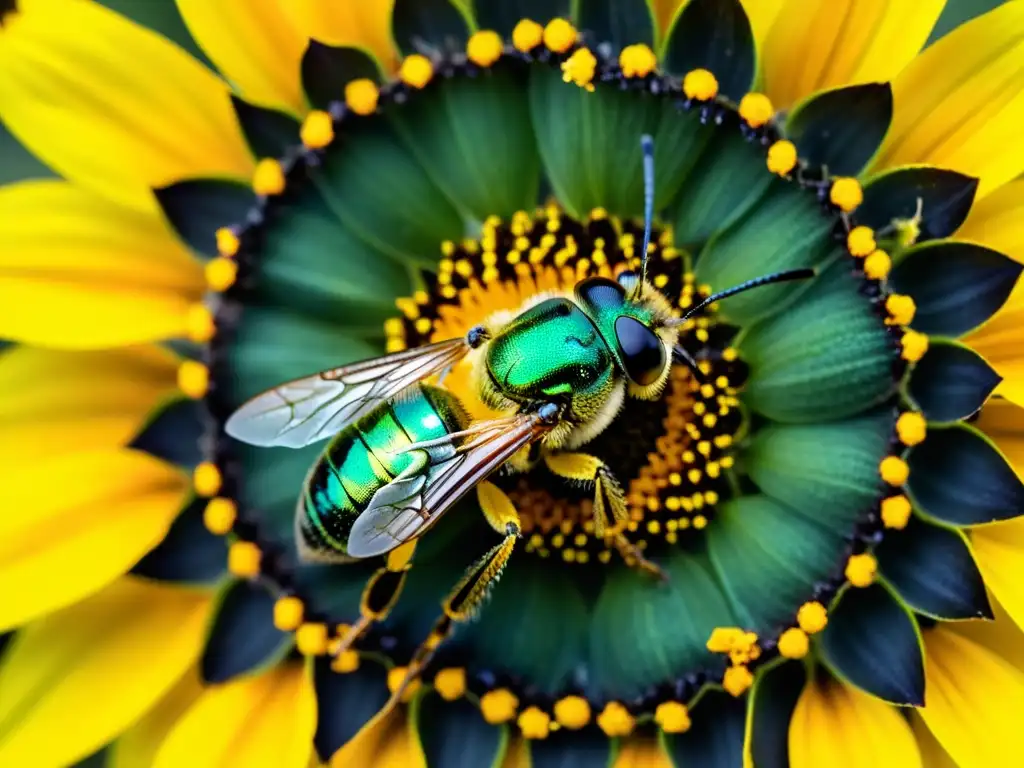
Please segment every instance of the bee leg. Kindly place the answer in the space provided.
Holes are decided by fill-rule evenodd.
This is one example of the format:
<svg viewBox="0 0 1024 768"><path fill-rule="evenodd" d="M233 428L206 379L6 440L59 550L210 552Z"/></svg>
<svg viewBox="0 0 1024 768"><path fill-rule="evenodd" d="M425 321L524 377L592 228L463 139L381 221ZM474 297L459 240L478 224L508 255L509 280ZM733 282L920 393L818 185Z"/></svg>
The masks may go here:
<svg viewBox="0 0 1024 768"><path fill-rule="evenodd" d="M407 574L411 567L411 561L416 545L415 538L388 553L386 564L372 575L364 588L360 603L360 618L331 649L332 656L337 657L350 648L374 623L378 623L386 618L396 603L404 587Z"/></svg>
<svg viewBox="0 0 1024 768"><path fill-rule="evenodd" d="M489 525L498 533L503 536L507 536L514 532L517 537L521 533L521 521L512 502L502 490L492 483L483 480L476 488L478 500L482 512Z"/></svg>
<svg viewBox="0 0 1024 768"><path fill-rule="evenodd" d="M498 581L511 555L520 532L518 517L504 493L494 488L504 498L516 519L505 522L504 539L466 570L465 574L442 602L443 613L425 640L412 657L403 679L395 689L385 707L391 707L400 702L409 684L419 676L430 662L439 646L450 637L456 625L471 620L486 601L494 584ZM503 514L509 510L498 510Z"/></svg>
<svg viewBox="0 0 1024 768"><path fill-rule="evenodd" d="M594 510L595 535L604 538L610 536L612 543L628 564L663 580L668 579L660 567L645 558L637 547L630 542L622 532L629 519L629 514L622 488L606 464L594 456L583 453L555 453L545 456L545 462L550 471L561 477L595 485ZM611 516L611 528L607 528L609 512Z"/></svg>

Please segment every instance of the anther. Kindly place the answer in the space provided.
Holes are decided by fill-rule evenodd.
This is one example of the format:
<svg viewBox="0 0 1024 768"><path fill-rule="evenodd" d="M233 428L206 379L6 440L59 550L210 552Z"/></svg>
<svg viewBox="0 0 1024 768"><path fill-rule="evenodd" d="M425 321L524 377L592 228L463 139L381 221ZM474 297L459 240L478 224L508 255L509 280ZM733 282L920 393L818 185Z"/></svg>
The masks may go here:
<svg viewBox="0 0 1024 768"><path fill-rule="evenodd" d="M358 78L346 84L344 91L345 102L351 111L359 115L365 116L373 114L377 108L379 97L379 90L375 82L367 78Z"/></svg>
<svg viewBox="0 0 1024 768"><path fill-rule="evenodd" d="M273 622L275 627L282 631L294 631L301 625L304 617L305 608L302 600L295 596L290 595L279 598L275 603L273 609Z"/></svg>
<svg viewBox="0 0 1024 768"><path fill-rule="evenodd" d="M912 507L908 498L903 495L899 495L886 498L881 503L881 518L884 526L887 528L900 530L905 528L909 521L912 513Z"/></svg>
<svg viewBox="0 0 1024 768"><path fill-rule="evenodd" d="M760 93L748 93L741 99L738 109L740 117L752 128L758 128L768 123L774 117L774 109L769 98L765 95Z"/></svg>
<svg viewBox="0 0 1024 768"><path fill-rule="evenodd" d="M328 146L334 139L334 128L332 116L327 112L320 110L314 110L307 115L300 130L300 139L307 148L314 149L322 149Z"/></svg>
<svg viewBox="0 0 1024 768"><path fill-rule="evenodd" d="M261 196L271 196L281 194L285 188L285 177L280 161L273 158L263 158L257 164L253 176L252 185L254 192Z"/></svg>
<svg viewBox="0 0 1024 768"><path fill-rule="evenodd" d="M220 227L215 234L217 248L219 255L230 258L236 256L241 244L238 236L230 227Z"/></svg>
<svg viewBox="0 0 1024 768"><path fill-rule="evenodd" d="M588 702L585 698L573 695L562 698L556 702L553 709L556 720L563 726L571 730L581 729L589 723L591 718L591 710Z"/></svg>
<svg viewBox="0 0 1024 768"><path fill-rule="evenodd" d="M433 686L440 696L447 701L453 701L458 699L463 696L466 690L466 673L464 668L447 668L438 671L433 680Z"/></svg>
<svg viewBox="0 0 1024 768"><path fill-rule="evenodd" d="M675 701L670 701L659 704L655 711L654 718L661 730L667 733L682 733L688 731L691 726L691 721L688 708L683 704Z"/></svg>
<svg viewBox="0 0 1024 768"><path fill-rule="evenodd" d="M224 535L231 531L237 517L237 506L232 500L222 497L211 498L204 509L203 519L205 527L212 533L216 535Z"/></svg>
<svg viewBox="0 0 1024 768"><path fill-rule="evenodd" d="M642 44L635 44L624 47L619 56L619 65L625 77L644 77L656 70L657 62L657 57L648 45Z"/></svg>
<svg viewBox="0 0 1024 768"><path fill-rule="evenodd" d="M867 256L874 252L877 246L873 230L869 227L861 225L853 228L849 233L847 237L847 248L851 255L855 257L862 258Z"/></svg>
<svg viewBox="0 0 1024 768"><path fill-rule="evenodd" d="M468 41L466 50L468 59L479 66L488 67L495 63L502 56L503 44L501 37L495 32L491 30L482 30L473 34Z"/></svg>
<svg viewBox="0 0 1024 768"><path fill-rule="evenodd" d="M877 561L875 557L868 553L850 556L844 572L846 578L852 586L860 588L869 586L874 582L877 570Z"/></svg>
<svg viewBox="0 0 1024 768"><path fill-rule="evenodd" d="M508 689L502 688L488 691L480 697L480 707L482 716L488 724L497 725L510 721L515 717L519 703L518 698Z"/></svg>
<svg viewBox="0 0 1024 768"><path fill-rule="evenodd" d="M683 90L687 98L699 101L708 101L717 97L719 85L714 75L706 69L694 69L685 75L683 81Z"/></svg>
<svg viewBox="0 0 1024 768"><path fill-rule="evenodd" d="M412 54L403 60L398 73L399 79L406 84L417 89L421 89L427 85L433 77L434 71L433 65L427 57L420 54Z"/></svg>
<svg viewBox="0 0 1024 768"><path fill-rule="evenodd" d="M194 468L192 481L194 489L199 496L206 497L212 497L216 495L222 486L222 476L217 466L211 462L201 462Z"/></svg>
<svg viewBox="0 0 1024 768"><path fill-rule="evenodd" d="M332 670L339 673L347 674L358 670L360 663L360 658L358 652L352 649L347 649L335 656L331 663Z"/></svg>
<svg viewBox="0 0 1024 768"><path fill-rule="evenodd" d="M886 278L891 270L892 264L891 258L887 252L881 249L877 249L865 258L863 270L865 274L869 279L876 280L881 280Z"/></svg>
<svg viewBox="0 0 1024 768"><path fill-rule="evenodd" d="M216 326L212 312L201 302L190 306L186 312L185 321L186 334L191 341L198 343L205 343L211 340L216 332Z"/></svg>
<svg viewBox="0 0 1024 768"><path fill-rule="evenodd" d="M204 274L208 288L215 292L223 292L233 285L237 277L238 265L236 261L229 257L220 256L208 261L204 268Z"/></svg>
<svg viewBox="0 0 1024 768"><path fill-rule="evenodd" d="M901 355L903 359L912 362L919 361L925 354L929 346L929 339L925 334L911 330L907 330L903 335L901 341Z"/></svg>
<svg viewBox="0 0 1024 768"><path fill-rule="evenodd" d="M209 387L209 372L206 366L196 360L183 360L177 371L177 384L182 393L193 399L200 399L207 394Z"/></svg>
<svg viewBox="0 0 1024 768"><path fill-rule="evenodd" d="M241 578L253 578L259 575L262 556L261 549L253 542L241 540L232 543L228 551L228 569L230 573Z"/></svg>
<svg viewBox="0 0 1024 768"><path fill-rule="evenodd" d="M607 704L597 718L597 724L606 735L611 738L629 735L635 727L635 719L622 703L612 701Z"/></svg>
<svg viewBox="0 0 1024 768"><path fill-rule="evenodd" d="M801 605L797 613L797 621L801 629L808 634L815 634L823 630L827 625L827 612L825 607L822 603L815 601L811 601Z"/></svg>
<svg viewBox="0 0 1024 768"><path fill-rule="evenodd" d="M905 326L911 324L916 312L916 305L914 301L910 296L899 294L892 294L886 299L885 308L889 315L886 322L891 325L900 325Z"/></svg>
<svg viewBox="0 0 1024 768"><path fill-rule="evenodd" d="M387 686L389 691L393 694L404 684L408 673L408 668L403 666L397 666L388 671L387 678ZM401 698L402 702L408 702L418 690L421 684L420 679L414 679L408 682Z"/></svg>
<svg viewBox="0 0 1024 768"><path fill-rule="evenodd" d="M797 627L793 627L786 630L780 635L777 646L781 657L792 659L800 659L805 657L809 650L809 637L805 631Z"/></svg>
<svg viewBox="0 0 1024 768"><path fill-rule="evenodd" d="M326 655L328 648L328 627L322 623L304 622L298 626L295 633L296 647L300 654L307 656L315 656Z"/></svg>
<svg viewBox="0 0 1024 768"><path fill-rule="evenodd" d="M795 145L790 141L782 139L772 144L768 151L766 160L769 171L781 176L787 176L795 167L798 159L797 152Z"/></svg>
<svg viewBox="0 0 1024 768"><path fill-rule="evenodd" d="M906 462L901 458L897 456L887 456L879 463L879 472L882 479L891 486L901 486L905 484L909 477L909 468Z"/></svg>
<svg viewBox="0 0 1024 768"><path fill-rule="evenodd" d="M896 429L897 435L902 443L907 446L912 446L917 445L925 439L927 428L926 420L921 413L908 411L900 415L896 423Z"/></svg>
<svg viewBox="0 0 1024 768"><path fill-rule="evenodd" d="M550 731L551 723L549 715L535 706L531 706L522 712L518 718L517 723L522 733L525 738L535 740L547 738Z"/></svg>
<svg viewBox="0 0 1024 768"><path fill-rule="evenodd" d="M563 81L567 83L571 82L590 92L595 88L592 82L596 71L597 60L593 53L587 48L580 48L571 55L561 66L563 74Z"/></svg>
<svg viewBox="0 0 1024 768"><path fill-rule="evenodd" d="M531 51L543 42L544 38L544 27L532 20L528 19L523 19L518 22L513 30L512 37L513 44L516 49L525 53Z"/></svg>
<svg viewBox="0 0 1024 768"><path fill-rule="evenodd" d="M577 31L570 22L562 18L557 18L550 21L543 30L543 41L546 47L555 53L564 53L575 44L577 37Z"/></svg>
<svg viewBox="0 0 1024 768"><path fill-rule="evenodd" d="M747 667L742 665L729 667L725 672L722 683L723 688L734 697L739 697L749 689L753 683L753 675Z"/></svg>
<svg viewBox="0 0 1024 768"><path fill-rule="evenodd" d="M863 191L861 185L854 177L839 177L834 179L829 194L829 200L841 210L847 213L854 211L863 201Z"/></svg>

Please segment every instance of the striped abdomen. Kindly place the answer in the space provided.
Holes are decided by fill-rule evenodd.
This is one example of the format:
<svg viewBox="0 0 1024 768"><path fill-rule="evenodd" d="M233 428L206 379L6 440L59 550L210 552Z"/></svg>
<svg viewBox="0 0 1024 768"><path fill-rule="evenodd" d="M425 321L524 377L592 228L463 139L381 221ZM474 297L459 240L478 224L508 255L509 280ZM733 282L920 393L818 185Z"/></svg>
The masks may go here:
<svg viewBox="0 0 1024 768"><path fill-rule="evenodd" d="M297 509L297 541L300 552L306 559L337 560L346 558L348 536L354 521L366 508L375 492L398 476L414 460L410 454L399 453L403 447L415 442L435 439L464 428L469 420L462 406L452 394L441 388L420 384L411 388L395 401L383 403L357 422L347 426L332 439L308 475Z"/></svg>

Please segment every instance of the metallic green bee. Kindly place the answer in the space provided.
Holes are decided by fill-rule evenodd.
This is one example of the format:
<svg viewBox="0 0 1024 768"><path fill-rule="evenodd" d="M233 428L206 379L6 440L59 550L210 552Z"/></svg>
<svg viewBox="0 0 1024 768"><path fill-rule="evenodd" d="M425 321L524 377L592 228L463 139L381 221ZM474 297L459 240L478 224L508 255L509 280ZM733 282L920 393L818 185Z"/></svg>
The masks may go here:
<svg viewBox="0 0 1024 768"><path fill-rule="evenodd" d="M338 562L387 555L387 563L369 581L362 600L361 619L333 650L336 654L347 648L373 623L386 617L401 591L417 539L463 496L475 488L483 514L503 540L469 568L444 601L442 618L409 666L409 680L418 673L455 623L468 619L482 603L511 554L520 532L519 518L509 497L485 479L501 466L520 473L543 461L556 475L593 484L595 535L608 538L630 564L661 575L621 533L628 514L622 489L609 468L598 458L578 450L612 423L626 396L656 400L665 386L673 360L684 363L699 377L698 365L677 343L678 328L688 317L713 302L762 285L813 276L813 270L793 270L760 277L706 298L680 318L673 316L671 303L645 279L653 208L653 142L644 135L645 225L640 274L625 273L616 280L595 276L578 282L571 294L537 296L514 313L499 312L461 337L334 369L280 385L248 401L225 424L229 435L253 445L299 447L334 437L307 476L296 513L296 536L301 555L307 560ZM453 366L467 357L479 399L502 416L472 423L454 394L422 381Z"/></svg>

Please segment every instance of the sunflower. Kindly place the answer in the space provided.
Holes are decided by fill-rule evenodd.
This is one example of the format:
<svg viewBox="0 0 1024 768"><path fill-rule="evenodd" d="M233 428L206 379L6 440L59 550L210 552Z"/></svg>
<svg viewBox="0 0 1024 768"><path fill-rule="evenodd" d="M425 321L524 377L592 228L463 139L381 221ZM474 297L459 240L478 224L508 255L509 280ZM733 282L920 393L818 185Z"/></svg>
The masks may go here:
<svg viewBox="0 0 1024 768"><path fill-rule="evenodd" d="M990 766L1024 751L1024 590L1024 286L1017 283L1024 257L1024 2L1014 0L938 35L943 0L365 0L192 0L116 5L138 22L90 0L0 2L0 118L20 144L6 141L0 208L0 336L14 342L0 353L0 453L6 469L0 500L0 764L48 766L452 766ZM411 557L324 566L298 558L293 515L305 475L323 447L254 448L227 437L225 419L255 393L318 371L463 335L486 317L592 276L616 277L638 265L643 229L642 134L654 136L655 193L648 277L678 316L714 292L772 271L813 267L814 280L769 286L710 305L679 326L680 359L657 400L630 400L585 448L619 478L628 515L614 538L598 535L592 491L546 466L489 480L522 518L522 538L476 619L434 633L445 599L468 565L496 543L473 494L422 537ZM488 416L462 363L437 380L477 419ZM637 563L651 562L668 578L652 579Z"/></svg>

